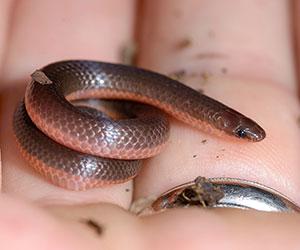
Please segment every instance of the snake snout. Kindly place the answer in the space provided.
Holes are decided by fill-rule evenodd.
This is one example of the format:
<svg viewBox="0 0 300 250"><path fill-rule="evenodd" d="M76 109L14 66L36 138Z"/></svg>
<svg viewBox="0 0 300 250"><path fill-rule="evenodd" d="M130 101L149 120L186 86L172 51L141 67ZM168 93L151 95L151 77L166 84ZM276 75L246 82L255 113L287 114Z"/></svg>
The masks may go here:
<svg viewBox="0 0 300 250"><path fill-rule="evenodd" d="M265 138L266 134L264 130L256 123L250 119L249 118L245 118L241 120L241 124L235 129L234 134L239 138L244 138L254 142L256 142L260 141Z"/></svg>

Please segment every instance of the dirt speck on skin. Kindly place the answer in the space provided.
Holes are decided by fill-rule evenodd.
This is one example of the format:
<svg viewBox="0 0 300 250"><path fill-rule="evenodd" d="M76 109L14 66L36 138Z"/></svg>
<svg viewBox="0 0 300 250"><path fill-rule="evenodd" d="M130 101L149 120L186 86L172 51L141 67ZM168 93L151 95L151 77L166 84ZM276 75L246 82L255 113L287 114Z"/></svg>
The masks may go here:
<svg viewBox="0 0 300 250"><path fill-rule="evenodd" d="M299 129L300 127L300 114L297 118L297 122Z"/></svg>
<svg viewBox="0 0 300 250"><path fill-rule="evenodd" d="M126 187L125 192L129 192L130 190L131 189L127 188Z"/></svg>
<svg viewBox="0 0 300 250"><path fill-rule="evenodd" d="M201 141L202 144L206 144L207 143L207 139L205 139Z"/></svg>
<svg viewBox="0 0 300 250"><path fill-rule="evenodd" d="M210 59L219 59L226 58L226 55L221 53L211 52L207 52L205 53L199 53L195 55L195 58L199 60Z"/></svg>
<svg viewBox="0 0 300 250"><path fill-rule="evenodd" d="M193 158L196 158L197 157L196 153L194 156L193 154Z"/></svg>
<svg viewBox="0 0 300 250"><path fill-rule="evenodd" d="M222 67L221 70L221 71L224 75L228 73L228 69L226 67Z"/></svg>
<svg viewBox="0 0 300 250"><path fill-rule="evenodd" d="M180 69L180 70L175 71L169 74L168 76L173 79L176 80L182 80L182 77L183 79L186 75L186 71L184 69Z"/></svg>
<svg viewBox="0 0 300 250"><path fill-rule="evenodd" d="M120 51L120 58L122 63L128 65L134 65L136 59L137 51L137 44L134 42L129 42L122 47Z"/></svg>
<svg viewBox="0 0 300 250"><path fill-rule="evenodd" d="M212 76L212 74L208 72L205 72L201 73L201 78L203 79L204 83L207 83L208 81Z"/></svg>
<svg viewBox="0 0 300 250"><path fill-rule="evenodd" d="M81 221L85 224L94 231L96 231L94 232L98 235L102 235L103 233L103 227L96 222L95 220L91 219L84 219Z"/></svg>
<svg viewBox="0 0 300 250"><path fill-rule="evenodd" d="M176 44L176 49L181 50L191 47L192 43L192 40L189 38L185 38L181 40Z"/></svg>

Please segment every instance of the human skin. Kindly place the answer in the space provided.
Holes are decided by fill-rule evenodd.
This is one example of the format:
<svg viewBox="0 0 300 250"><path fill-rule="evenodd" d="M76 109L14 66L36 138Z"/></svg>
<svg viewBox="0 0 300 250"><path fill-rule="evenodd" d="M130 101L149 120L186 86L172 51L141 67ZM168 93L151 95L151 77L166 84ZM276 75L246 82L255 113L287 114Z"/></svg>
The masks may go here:
<svg viewBox="0 0 300 250"><path fill-rule="evenodd" d="M144 217L138 217L128 212L132 200L153 195L158 195L176 185L192 180L199 175L210 177L236 177L258 182L278 190L300 205L299 111L297 77L299 66L294 62L300 52L293 46L299 35L299 1L248 0L243 1L187 0L144 1L139 7L139 18L135 20L136 3L132 0L92 0L88 2L65 0L42 1L34 0L4 1L0 1L0 68L2 176L2 187L3 193L0 197L0 244L2 249L160 249L299 249L300 241L299 235L300 219L299 214L281 214L225 209L208 210L200 209L176 209ZM120 49L133 40L135 32L139 45L137 65L166 74L184 70L183 82L232 107L257 121L266 130L267 138L259 143L245 143L235 140L226 140L192 128L171 118L171 136L167 148L159 155L145 162L142 172L133 182L81 192L67 191L49 184L31 170L26 164L16 148L11 128L11 117L15 106L24 93L24 88L34 70L54 61L65 59L90 59L113 62L120 62ZM92 219L104 228L101 236L84 223L85 219Z"/></svg>

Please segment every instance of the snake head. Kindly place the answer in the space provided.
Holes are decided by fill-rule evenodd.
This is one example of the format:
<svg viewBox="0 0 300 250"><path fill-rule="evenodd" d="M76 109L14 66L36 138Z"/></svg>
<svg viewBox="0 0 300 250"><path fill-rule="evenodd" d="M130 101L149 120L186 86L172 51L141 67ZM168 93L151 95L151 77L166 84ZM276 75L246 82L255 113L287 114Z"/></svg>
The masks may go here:
<svg viewBox="0 0 300 250"><path fill-rule="evenodd" d="M256 122L244 116L237 112L230 109L226 109L218 113L218 116L215 116L216 122L215 124L217 128L232 136L232 135L241 139L245 139L253 142L257 142L262 140L265 138L266 134L263 128L259 126Z"/></svg>
<svg viewBox="0 0 300 250"><path fill-rule="evenodd" d="M240 124L233 130L233 134L237 137L243 139L247 139L251 141L256 142L260 141L265 138L266 134L263 128L258 125L257 123L250 119L245 117L246 118L244 118L240 120Z"/></svg>

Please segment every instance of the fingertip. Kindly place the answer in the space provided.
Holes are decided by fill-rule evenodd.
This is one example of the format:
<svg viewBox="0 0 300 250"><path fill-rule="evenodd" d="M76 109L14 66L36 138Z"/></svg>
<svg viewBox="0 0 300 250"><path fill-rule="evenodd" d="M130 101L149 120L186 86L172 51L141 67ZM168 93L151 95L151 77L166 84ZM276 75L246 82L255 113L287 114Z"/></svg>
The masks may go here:
<svg viewBox="0 0 300 250"><path fill-rule="evenodd" d="M144 218L145 231L147 231L149 242L155 242L156 249L162 249L171 245L173 249L212 249L260 249L264 250L269 249L298 249L300 241L297 235L297 229L300 224L300 218L298 214L270 213L232 209L214 209L216 210L192 209L174 209L148 217Z"/></svg>

